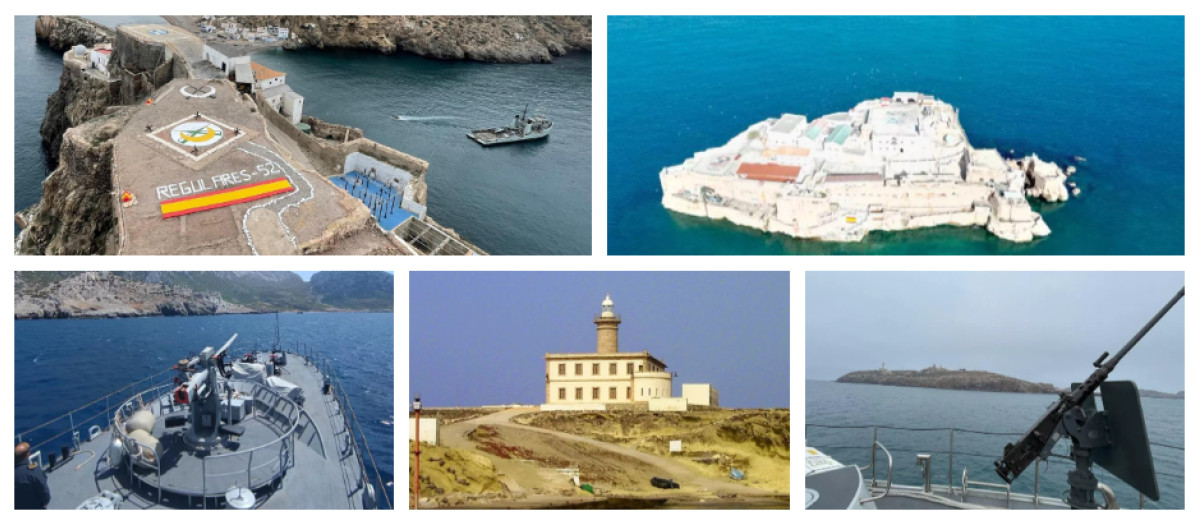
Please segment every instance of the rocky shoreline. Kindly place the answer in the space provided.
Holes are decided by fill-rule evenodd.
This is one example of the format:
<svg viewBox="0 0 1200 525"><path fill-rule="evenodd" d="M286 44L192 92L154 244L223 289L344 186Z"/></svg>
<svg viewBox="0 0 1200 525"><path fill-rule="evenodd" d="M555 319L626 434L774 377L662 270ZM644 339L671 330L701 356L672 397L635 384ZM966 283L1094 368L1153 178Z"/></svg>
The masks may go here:
<svg viewBox="0 0 1200 525"><path fill-rule="evenodd" d="M288 27L293 36L281 45L286 49L356 49L386 54L407 53L442 60L467 60L496 63L551 63L555 57L574 52L590 52L592 40L591 16L220 16L213 19L215 26L226 20L247 27ZM199 17L166 17L171 23L194 32L199 30Z"/></svg>
<svg viewBox="0 0 1200 525"><path fill-rule="evenodd" d="M112 42L115 36L115 32L103 25L85 18L77 16L63 16L44 15L36 17L35 26L35 35L38 41L46 42L53 51L64 52L75 45L81 44L90 47L98 43Z"/></svg>

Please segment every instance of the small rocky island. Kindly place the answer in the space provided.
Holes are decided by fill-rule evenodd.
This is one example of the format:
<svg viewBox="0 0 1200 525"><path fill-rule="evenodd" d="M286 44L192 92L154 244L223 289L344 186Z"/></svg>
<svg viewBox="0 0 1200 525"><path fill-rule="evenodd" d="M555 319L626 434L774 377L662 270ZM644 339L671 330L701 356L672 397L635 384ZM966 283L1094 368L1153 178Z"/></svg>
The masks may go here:
<svg viewBox="0 0 1200 525"><path fill-rule="evenodd" d="M944 226L980 227L998 237L1019 244L1049 235L1051 230L1029 201L1063 202L1080 192L1074 183L1066 180L1075 170L1069 166L1064 169L1033 154L1020 158L1006 158L996 149L973 148L959 120L958 109L930 95L912 92L896 92L891 96L863 101L851 109L810 120L804 115L788 114L754 124L724 145L698 152L681 164L661 169L662 206L676 213L732 222L736 225L794 237L833 242L860 242L872 231L896 231Z"/></svg>
<svg viewBox="0 0 1200 525"><path fill-rule="evenodd" d="M842 383L855 383L957 390L1027 393L1059 393L1060 389L1049 383L1035 383L991 372L961 369L952 370L935 365L921 370L889 370L883 367L878 369L851 372L840 377L836 381Z"/></svg>

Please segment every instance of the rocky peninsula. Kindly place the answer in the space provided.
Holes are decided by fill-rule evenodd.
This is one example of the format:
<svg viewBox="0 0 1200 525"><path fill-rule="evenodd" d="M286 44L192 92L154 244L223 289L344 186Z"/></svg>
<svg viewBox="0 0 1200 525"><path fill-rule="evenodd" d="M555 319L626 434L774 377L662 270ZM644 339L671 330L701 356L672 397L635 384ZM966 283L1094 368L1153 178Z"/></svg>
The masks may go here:
<svg viewBox="0 0 1200 525"><path fill-rule="evenodd" d="M18 254L59 255L125 254L160 255L194 254L475 255L486 253L433 219L427 209L426 161L364 137L361 130L303 115L303 96L285 85L285 74L257 65L238 82L230 65L235 58L243 67L252 66L249 55L225 56L197 36L178 27L154 24L127 24L113 31L80 17L39 16L35 22L37 39L66 50L58 89L48 99L40 131L53 172L43 181L41 201L15 215L20 231L14 243ZM395 215L401 220L384 224L381 217Z"/></svg>
<svg viewBox="0 0 1200 525"><path fill-rule="evenodd" d="M591 16L268 16L213 16L207 23L218 28L224 23L232 22L244 27L287 27L290 31L290 37L282 41L284 49L300 49L309 47L321 49L357 49L387 54L406 53L443 60L466 60L500 63L550 63L556 57L572 52L590 52L592 37ZM168 21L192 31L200 31L201 17L168 16ZM209 37L217 41L224 40L219 31Z"/></svg>
<svg viewBox="0 0 1200 525"><path fill-rule="evenodd" d="M199 292L183 287L127 279L107 272L90 272L76 275L41 286L35 286L18 272L14 314L17 319L139 317L148 316L175 316L253 313L253 309L225 301L218 292Z"/></svg>
<svg viewBox="0 0 1200 525"><path fill-rule="evenodd" d="M1061 390L1048 383L1034 383L1003 375L985 371L951 370L936 366L932 366L921 370L888 370L884 368L851 372L840 377L836 381L842 383L854 383L956 390L1027 393L1057 393Z"/></svg>

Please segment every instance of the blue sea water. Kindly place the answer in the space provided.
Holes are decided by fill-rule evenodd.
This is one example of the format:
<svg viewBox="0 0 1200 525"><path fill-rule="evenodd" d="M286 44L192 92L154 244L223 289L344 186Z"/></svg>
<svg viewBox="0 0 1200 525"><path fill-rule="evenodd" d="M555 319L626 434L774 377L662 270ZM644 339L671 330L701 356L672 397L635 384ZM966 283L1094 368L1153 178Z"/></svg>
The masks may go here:
<svg viewBox="0 0 1200 525"><path fill-rule="evenodd" d="M1184 247L1184 23L1182 17L608 17L608 251L613 254L983 254L1182 255ZM721 145L752 124L787 112L817 116L848 109L864 99L889 95L897 90L929 93L959 108L961 121L972 144L1077 165L1081 196L1064 204L1035 205L1054 233L1028 245L1002 241L983 230L945 227L916 231L873 233L862 243L844 244L800 240L668 212L662 208L659 169L680 163L697 151Z"/></svg>
<svg viewBox="0 0 1200 525"><path fill-rule="evenodd" d="M21 320L15 321L15 432L23 432L172 366L177 360L208 346L220 346L234 333L240 334L230 351L236 355L269 345L274 340L275 320L274 314L191 317L157 317L114 319ZM288 350L302 343L327 357L341 378L393 503L394 443L394 366L393 315L389 313L309 313L278 315L282 344ZM70 427L66 419L36 432L24 434L21 438L37 444ZM75 415L76 424L85 429L97 421L81 422L100 412L92 409ZM47 445L47 452L69 443L69 433ZM127 390L124 396L113 396L114 407L130 395ZM142 384L138 392L154 385ZM367 458L368 471L374 473Z"/></svg>
<svg viewBox="0 0 1200 525"><path fill-rule="evenodd" d="M810 425L845 426L871 425L916 428L949 428L1019 434L1025 432L1055 399L1055 395L956 391L806 380L805 385L805 443L846 464L869 465L869 448L872 442L872 429L829 429ZM878 439L892 454L894 459L893 483L921 485L924 479L915 464L915 453L933 453L933 483L946 484L949 475L956 486L960 484L963 467L967 469L970 480L1002 482L991 463L1002 455L1004 446L1020 437L987 435L958 431L954 435L954 471L950 472L947 452L950 447L948 432L880 429ZM1184 509L1184 454L1185 404L1184 400L1143 398L1142 404L1161 496L1157 503L1146 499L1146 508ZM1046 499L1056 498L1067 488L1066 477L1073 465L1068 461L1053 457L1049 466L1041 465L1039 494ZM1100 481L1114 488L1121 508L1138 508L1138 495L1136 491L1098 466L1095 472ZM1033 493L1034 473L1032 466L1011 485L1014 492ZM1070 445L1065 439L1054 449L1057 454L1067 454ZM886 465L879 465L877 472L880 479L886 478Z"/></svg>

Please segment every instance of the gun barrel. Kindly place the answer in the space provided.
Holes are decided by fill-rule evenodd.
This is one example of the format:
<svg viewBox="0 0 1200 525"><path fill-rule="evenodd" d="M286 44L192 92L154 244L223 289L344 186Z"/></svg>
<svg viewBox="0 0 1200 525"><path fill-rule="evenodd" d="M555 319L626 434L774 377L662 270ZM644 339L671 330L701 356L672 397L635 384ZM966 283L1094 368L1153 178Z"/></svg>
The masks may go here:
<svg viewBox="0 0 1200 525"><path fill-rule="evenodd" d="M1155 316L1145 325L1116 353L1104 366L1111 370L1161 319L1167 313L1171 310L1176 303L1182 299L1185 293L1185 288L1181 288L1173 298L1157 312Z"/></svg>

